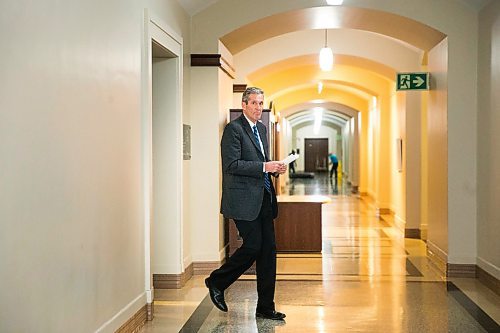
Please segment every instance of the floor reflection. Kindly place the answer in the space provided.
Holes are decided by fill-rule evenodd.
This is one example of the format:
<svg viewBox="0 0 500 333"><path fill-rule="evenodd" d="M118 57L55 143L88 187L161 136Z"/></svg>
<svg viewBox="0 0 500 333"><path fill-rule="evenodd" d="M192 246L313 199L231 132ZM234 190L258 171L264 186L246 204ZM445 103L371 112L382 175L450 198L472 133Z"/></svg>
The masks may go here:
<svg viewBox="0 0 500 333"><path fill-rule="evenodd" d="M314 174L313 178L306 177L302 178L289 178L288 183L283 193L289 195L349 195L351 192L351 187L343 181L343 180L340 176L337 180L334 177L330 178L328 172L318 172Z"/></svg>
<svg viewBox="0 0 500 333"><path fill-rule="evenodd" d="M479 283L477 279L468 279L445 281L442 276L428 260L425 242L419 239L405 239L400 229L386 217L379 215L373 202L358 195L351 195L351 188L339 180L330 179L327 173L319 173L313 178L292 178L283 194L295 196L291 200L307 200L312 195L327 196L329 200L322 205L322 253L279 253L277 260L277 278L275 299L278 310L287 314L286 321L280 322L256 319L255 310L257 300L255 275L245 274L224 292L230 312L225 313L217 310L211 302L204 284L205 275L194 275L181 290L155 290L155 320L146 324L141 333L178 332L247 332L252 333L275 332L364 332L368 333L379 332L407 333L416 332L500 332L498 324L500 297Z"/></svg>

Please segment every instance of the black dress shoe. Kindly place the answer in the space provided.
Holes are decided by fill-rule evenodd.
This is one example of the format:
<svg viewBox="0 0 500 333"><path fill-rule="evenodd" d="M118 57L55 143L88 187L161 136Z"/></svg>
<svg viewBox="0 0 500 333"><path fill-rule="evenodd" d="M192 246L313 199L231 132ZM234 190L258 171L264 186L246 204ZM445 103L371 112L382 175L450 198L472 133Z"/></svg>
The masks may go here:
<svg viewBox="0 0 500 333"><path fill-rule="evenodd" d="M262 318L274 320L285 320L283 319L287 316L283 313L279 312L272 310L274 311L265 311L257 310L256 313L256 317L258 318Z"/></svg>
<svg viewBox="0 0 500 333"><path fill-rule="evenodd" d="M224 312L228 312L228 308L226 304L224 298L224 292L215 287L210 283L209 278L208 278L206 279L205 280L205 284L209 290L210 297L214 305L220 310Z"/></svg>

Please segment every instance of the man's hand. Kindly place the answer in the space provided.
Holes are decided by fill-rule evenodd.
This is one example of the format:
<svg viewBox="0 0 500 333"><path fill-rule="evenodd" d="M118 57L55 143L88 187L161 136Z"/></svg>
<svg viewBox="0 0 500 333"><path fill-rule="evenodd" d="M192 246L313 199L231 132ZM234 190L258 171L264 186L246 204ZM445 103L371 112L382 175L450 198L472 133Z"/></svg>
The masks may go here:
<svg viewBox="0 0 500 333"><path fill-rule="evenodd" d="M274 173L283 174L286 172L287 168L287 167L284 163L277 161L271 161L265 163L265 171L269 173Z"/></svg>

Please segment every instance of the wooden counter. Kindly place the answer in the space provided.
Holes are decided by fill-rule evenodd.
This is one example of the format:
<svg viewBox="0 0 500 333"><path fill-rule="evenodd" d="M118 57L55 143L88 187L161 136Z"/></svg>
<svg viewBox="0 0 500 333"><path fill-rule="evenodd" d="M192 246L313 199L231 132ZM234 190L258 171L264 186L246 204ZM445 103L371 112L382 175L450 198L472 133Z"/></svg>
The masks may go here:
<svg viewBox="0 0 500 333"><path fill-rule="evenodd" d="M277 252L321 252L322 248L322 226L321 222L322 216L322 204L331 200L327 197L323 196L278 196L279 213L278 218L274 221L276 238ZM233 254L235 250L241 246L242 242L234 223L231 219L229 222L229 255Z"/></svg>
<svg viewBox="0 0 500 333"><path fill-rule="evenodd" d="M275 222L276 243L278 252L321 252L322 248L322 204L329 201L329 197L319 196L278 196L279 214Z"/></svg>

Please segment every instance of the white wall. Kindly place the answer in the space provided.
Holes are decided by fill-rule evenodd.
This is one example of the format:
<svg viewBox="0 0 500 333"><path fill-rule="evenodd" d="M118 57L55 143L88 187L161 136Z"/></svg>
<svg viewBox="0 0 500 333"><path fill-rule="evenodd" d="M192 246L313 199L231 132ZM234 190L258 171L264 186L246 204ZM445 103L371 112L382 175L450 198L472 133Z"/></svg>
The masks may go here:
<svg viewBox="0 0 500 333"><path fill-rule="evenodd" d="M406 202L406 229L420 229L421 219L421 185L420 183L421 175L421 101L422 95L428 92L414 91L412 92L406 92L405 119L405 123L401 125L405 132L405 146L404 157L406 161L406 167L405 178L406 188L404 194Z"/></svg>
<svg viewBox="0 0 500 333"><path fill-rule="evenodd" d="M428 147L426 160L428 161L428 185L427 189L428 205L428 248L445 262L448 260L448 231L449 227L448 216L448 179L447 175L448 165L448 149L447 130L448 124L447 119L448 99L448 92L446 88L448 84L448 73L447 69L448 51L448 41L444 40L429 53L429 63L428 67L431 74L432 88L429 93L428 115L427 119Z"/></svg>
<svg viewBox="0 0 500 333"><path fill-rule="evenodd" d="M152 120L153 134L152 138L153 182L153 207L152 230L152 274L177 274L183 271L182 249L183 245L180 206L182 199L178 188L179 162L180 158L178 154L179 148L178 128L179 124L177 110L177 95L176 78L179 74L179 58L154 58L153 63L153 87Z"/></svg>
<svg viewBox="0 0 500 333"><path fill-rule="evenodd" d="M293 146L300 149L300 156L297 160L296 171L304 171L305 155L305 148L304 143L306 138L328 138L328 152L336 152L337 142L336 140L338 132L333 128L325 125L321 126L320 130L316 135L314 132L314 125L308 125L303 127L299 127L295 130L293 129L291 130L295 132L295 136L298 140L299 146Z"/></svg>
<svg viewBox="0 0 500 333"><path fill-rule="evenodd" d="M191 67L191 90L193 98L191 104L192 110L191 114L192 120L192 158L191 197L191 233L192 254L194 262L207 261L217 261L221 259L219 254L220 246L219 218L220 204L219 198L220 176L219 170L220 166L219 113L219 67Z"/></svg>
<svg viewBox="0 0 500 333"><path fill-rule="evenodd" d="M408 171L408 158L407 149L406 120L407 92L395 92L391 97L391 117L390 146L391 160L386 163L386 167L390 168L391 180L391 204L390 209L394 214L397 225L402 228L406 228L407 218L406 199L407 195L406 178ZM399 161L397 142L398 138L402 139L402 143L403 149L402 154L403 160ZM401 162L402 169L398 170Z"/></svg>
<svg viewBox="0 0 500 333"><path fill-rule="evenodd" d="M63 2L50 0L39 2L21 1L0 3L0 41L3 47L0 89L0 152L3 161L0 168L0 252L3 260L0 270L0 332L74 332L113 331L147 302L144 293L144 235L141 178L141 39L143 29L143 4L135 1L78 1ZM181 13L176 4L170 3L163 7L174 13ZM182 34L181 26L174 22L172 26ZM188 19L179 15L175 22Z"/></svg>
<svg viewBox="0 0 500 333"><path fill-rule="evenodd" d="M494 1L480 12L479 23L479 82L478 86L479 102L478 126L479 130L478 141L477 177L478 181L478 207L477 211L478 225L478 259L477 264L483 269L500 280L500 244L498 240L500 233L500 213L498 207L500 199L500 97L498 93L500 89L500 2Z"/></svg>
<svg viewBox="0 0 500 333"><path fill-rule="evenodd" d="M233 101L233 79L227 75L224 71L220 70L218 71L219 93L219 132L219 143L222 138L223 131L229 119L229 111L232 107ZM226 240L224 237L225 230L224 225L224 217L219 213L219 247L220 251L219 253L220 259L225 258L225 253L224 248ZM219 203L222 195L222 161L220 147L219 145L218 155L219 159L218 165L219 175L219 189L217 198ZM231 60L227 55L225 58ZM240 106L241 108L241 101Z"/></svg>

